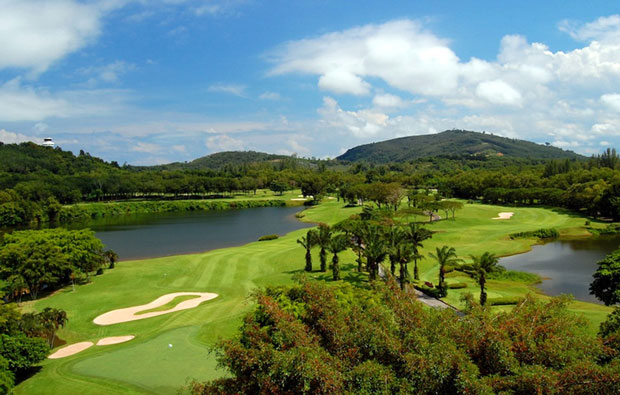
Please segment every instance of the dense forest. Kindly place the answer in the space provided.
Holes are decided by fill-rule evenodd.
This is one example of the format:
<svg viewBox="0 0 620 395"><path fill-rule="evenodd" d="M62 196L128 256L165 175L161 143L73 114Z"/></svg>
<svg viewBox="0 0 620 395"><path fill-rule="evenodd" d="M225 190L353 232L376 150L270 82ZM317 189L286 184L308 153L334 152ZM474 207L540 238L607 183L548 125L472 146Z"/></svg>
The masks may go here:
<svg viewBox="0 0 620 395"><path fill-rule="evenodd" d="M245 194L255 194L260 189L270 189L277 193L299 188L306 194L318 198L326 194L336 194L350 200L376 200L366 186L373 184L396 184L407 189L437 189L442 196L510 205L544 205L568 208L595 217L620 218L620 162L615 150L608 150L599 156L586 159L527 159L509 156L503 157L467 154L427 158L383 164L361 162L349 163L333 160L306 160L293 157L267 157L250 153L226 153L228 164L220 163L216 169L187 169L169 170L159 167L133 167L105 161L83 152L78 154L39 146L32 143L0 145L0 226L20 226L83 217L85 213L60 215L63 208L74 203L131 200L203 199Z"/></svg>

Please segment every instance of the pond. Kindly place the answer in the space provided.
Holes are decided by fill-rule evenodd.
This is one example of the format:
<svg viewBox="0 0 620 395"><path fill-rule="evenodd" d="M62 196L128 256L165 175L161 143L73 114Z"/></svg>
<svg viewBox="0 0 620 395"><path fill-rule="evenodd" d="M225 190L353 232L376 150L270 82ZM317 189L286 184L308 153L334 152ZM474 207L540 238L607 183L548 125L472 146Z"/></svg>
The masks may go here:
<svg viewBox="0 0 620 395"><path fill-rule="evenodd" d="M97 220L87 224L105 244L107 249L113 249L122 260L140 259L201 252L214 249L241 245L255 241L260 237L267 234L277 234L281 236L294 230L314 226L296 219L294 215L302 209L298 207L264 207L233 210L220 210L136 215Z"/></svg>
<svg viewBox="0 0 620 395"><path fill-rule="evenodd" d="M515 270L535 273L543 277L543 282L536 286L548 295L555 296L562 294L571 294L578 300L603 304L589 293L589 286L593 279L592 275L598 267L597 262L620 246L620 236L600 236L602 237L574 240L562 240L550 242L542 245L537 245L529 252L500 259L499 264L510 270Z"/></svg>

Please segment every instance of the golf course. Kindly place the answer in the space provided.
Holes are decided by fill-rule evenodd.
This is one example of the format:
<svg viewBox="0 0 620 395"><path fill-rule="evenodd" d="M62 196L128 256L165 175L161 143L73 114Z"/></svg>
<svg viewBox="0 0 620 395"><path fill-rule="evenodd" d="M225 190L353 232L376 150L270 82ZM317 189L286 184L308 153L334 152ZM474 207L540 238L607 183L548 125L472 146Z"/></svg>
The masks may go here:
<svg viewBox="0 0 620 395"><path fill-rule="evenodd" d="M42 299L21 303L24 311L40 311L48 306L66 310L69 323L57 333L68 345L81 342L96 343L104 338L134 336L130 341L102 346L95 345L73 355L44 361L41 371L15 388L15 394L73 393L78 394L133 393L175 394L192 380L204 381L226 375L225 371L217 369L215 357L209 347L218 339L234 336L244 315L253 307L248 297L256 287L292 284L297 276L304 275L304 249L295 241L306 233L307 229L299 229L273 240L250 243L242 246L215 250L197 254L118 262L115 268L95 277L88 284L64 288ZM534 207L524 208L474 204L465 204L453 219L436 221L427 227L434 232L432 239L425 240L420 265L420 280L436 283L438 274L438 264L427 255L443 244L454 247L459 257L470 262L470 257L487 251L502 257L528 251L537 240L530 238L510 240L509 234L545 228L556 228L562 237L589 237L584 217L560 210ZM343 203L332 199L325 199L320 205L305 209L302 221L332 225L362 210L358 207L345 208ZM541 298L547 298L530 283L516 279L491 280L487 282L489 298L524 296L530 292ZM444 301L458 308L463 307L462 296L467 293L478 295L479 290L475 281L460 271L447 274L447 283L460 282L467 283L467 288L451 289ZM573 300L571 310L586 317L591 324L589 329L593 334L612 308ZM368 274L356 272L355 254L349 249L341 255L342 281L364 286ZM94 320L110 311L142 306L135 316L147 313L150 317L98 325ZM318 281L331 281L331 273L318 272L318 250L314 249L314 271L306 275ZM176 294L155 307L148 304L169 294ZM192 304L200 293L216 294ZM514 213L509 218L495 219L499 213ZM191 304L191 308L173 309L182 304ZM511 306L500 306L493 309L509 309ZM591 226L600 226L594 220ZM419 215L418 220L427 220Z"/></svg>

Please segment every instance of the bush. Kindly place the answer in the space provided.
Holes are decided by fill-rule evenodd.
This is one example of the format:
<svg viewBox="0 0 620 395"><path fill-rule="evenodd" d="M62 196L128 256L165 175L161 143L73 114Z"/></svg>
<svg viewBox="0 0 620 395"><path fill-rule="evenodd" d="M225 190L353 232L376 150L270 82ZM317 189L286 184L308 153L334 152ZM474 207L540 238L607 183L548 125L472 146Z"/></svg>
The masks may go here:
<svg viewBox="0 0 620 395"><path fill-rule="evenodd" d="M416 285L415 288L416 289L422 292L427 295L435 298L439 298L443 295L441 289L437 288L431 288L425 285Z"/></svg>
<svg viewBox="0 0 620 395"><path fill-rule="evenodd" d="M455 283L449 283L448 286L449 289L458 289L467 288L467 283L462 282L459 282Z"/></svg>
<svg viewBox="0 0 620 395"><path fill-rule="evenodd" d="M522 297L514 296L512 297L505 297L491 298L487 299L487 304L490 306L513 305L515 305L523 301L525 299Z"/></svg>
<svg viewBox="0 0 620 395"><path fill-rule="evenodd" d="M559 232L554 228L542 228L534 231L520 232L511 234L508 236L512 239L523 238L529 238L534 237L542 239L555 238L559 238Z"/></svg>
<svg viewBox="0 0 620 395"><path fill-rule="evenodd" d="M276 234L272 234L270 235L266 235L262 236L257 240L260 241L265 241L278 239L279 236Z"/></svg>
<svg viewBox="0 0 620 395"><path fill-rule="evenodd" d="M305 213L302 211L303 212L299 212L295 214L295 217L299 219L303 218L305 217Z"/></svg>

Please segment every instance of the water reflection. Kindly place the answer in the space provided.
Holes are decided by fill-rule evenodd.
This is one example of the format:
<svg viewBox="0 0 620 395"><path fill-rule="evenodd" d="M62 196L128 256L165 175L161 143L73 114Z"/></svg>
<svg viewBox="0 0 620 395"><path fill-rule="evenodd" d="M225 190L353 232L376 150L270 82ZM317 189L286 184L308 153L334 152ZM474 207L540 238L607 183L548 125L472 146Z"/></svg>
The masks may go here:
<svg viewBox="0 0 620 395"><path fill-rule="evenodd" d="M128 216L94 221L88 225L104 243L106 247L115 250L123 260L149 258L200 252L220 248L242 245L256 240L261 236L268 234L282 235L297 229L314 225L298 221L293 215L300 211L300 207L265 207L235 210L209 211L153 214Z"/></svg>
<svg viewBox="0 0 620 395"><path fill-rule="evenodd" d="M593 279L592 275L598 267L597 262L620 246L620 236L602 237L576 240L556 241L541 245L534 246L531 252L508 257L500 259L499 263L508 269L535 273L540 275L545 280L537 286L548 295L556 296L562 294L571 294L578 300L602 304L593 296L589 294L589 285Z"/></svg>

